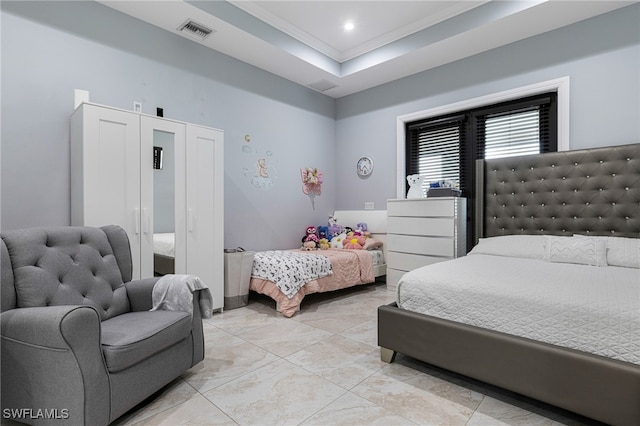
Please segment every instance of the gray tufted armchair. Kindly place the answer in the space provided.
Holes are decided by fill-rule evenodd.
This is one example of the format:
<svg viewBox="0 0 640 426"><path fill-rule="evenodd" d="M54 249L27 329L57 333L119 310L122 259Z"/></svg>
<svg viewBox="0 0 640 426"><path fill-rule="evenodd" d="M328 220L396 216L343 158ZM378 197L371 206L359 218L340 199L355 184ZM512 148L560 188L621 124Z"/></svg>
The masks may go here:
<svg viewBox="0 0 640 426"><path fill-rule="evenodd" d="M205 355L198 293L194 293L193 314L169 311L149 311L152 304L151 292L157 278L132 281L132 261L128 237L121 227L107 226L102 228L75 227L37 228L2 232L1 248L1 359L2 415L23 422L35 424L66 424L105 425L114 420L202 360Z"/></svg>

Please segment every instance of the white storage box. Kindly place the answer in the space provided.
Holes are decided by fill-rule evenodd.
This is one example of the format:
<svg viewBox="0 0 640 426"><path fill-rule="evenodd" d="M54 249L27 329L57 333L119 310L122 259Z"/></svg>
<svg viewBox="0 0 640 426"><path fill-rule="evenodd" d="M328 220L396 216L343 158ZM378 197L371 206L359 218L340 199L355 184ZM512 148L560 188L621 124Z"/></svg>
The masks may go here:
<svg viewBox="0 0 640 426"><path fill-rule="evenodd" d="M225 249L224 258L224 309L233 309L248 305L249 290L254 253L237 249Z"/></svg>

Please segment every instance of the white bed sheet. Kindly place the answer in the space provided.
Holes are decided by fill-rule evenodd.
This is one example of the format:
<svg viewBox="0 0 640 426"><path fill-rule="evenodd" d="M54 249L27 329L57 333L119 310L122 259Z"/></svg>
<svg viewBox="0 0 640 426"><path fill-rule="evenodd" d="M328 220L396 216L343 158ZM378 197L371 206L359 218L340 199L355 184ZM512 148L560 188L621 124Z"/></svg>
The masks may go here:
<svg viewBox="0 0 640 426"><path fill-rule="evenodd" d="M527 338L640 365L640 269L616 267L600 267L561 263L551 263L540 260L475 254L419 268L404 275L397 286L399 308Z"/></svg>
<svg viewBox="0 0 640 426"><path fill-rule="evenodd" d="M373 265L376 266L382 265L386 263L385 261L384 254L383 250L368 250L369 253L371 253L373 261Z"/></svg>
<svg viewBox="0 0 640 426"><path fill-rule="evenodd" d="M154 253L170 257L175 257L175 233L154 233L153 238L153 247Z"/></svg>

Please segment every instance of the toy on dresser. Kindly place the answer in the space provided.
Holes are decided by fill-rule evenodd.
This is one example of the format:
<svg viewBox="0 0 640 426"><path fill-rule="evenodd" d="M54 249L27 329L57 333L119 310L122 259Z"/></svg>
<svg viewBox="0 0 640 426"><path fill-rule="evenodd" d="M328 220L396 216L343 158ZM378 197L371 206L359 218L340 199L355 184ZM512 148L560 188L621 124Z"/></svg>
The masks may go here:
<svg viewBox="0 0 640 426"><path fill-rule="evenodd" d="M409 188L406 199L424 198L425 194L422 186L426 179L426 176L417 174L409 175L406 178L410 188Z"/></svg>

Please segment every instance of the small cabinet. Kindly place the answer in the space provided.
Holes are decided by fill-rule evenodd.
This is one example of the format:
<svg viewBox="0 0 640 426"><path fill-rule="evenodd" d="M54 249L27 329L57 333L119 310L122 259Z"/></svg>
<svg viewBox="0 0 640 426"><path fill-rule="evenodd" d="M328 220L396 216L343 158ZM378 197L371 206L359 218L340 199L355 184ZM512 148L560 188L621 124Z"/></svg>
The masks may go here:
<svg viewBox="0 0 640 426"><path fill-rule="evenodd" d="M396 199L387 201L387 285L396 287L398 281L403 274L414 269L434 263L455 258L466 254L466 199L459 197L437 197L439 198L409 199Z"/></svg>

